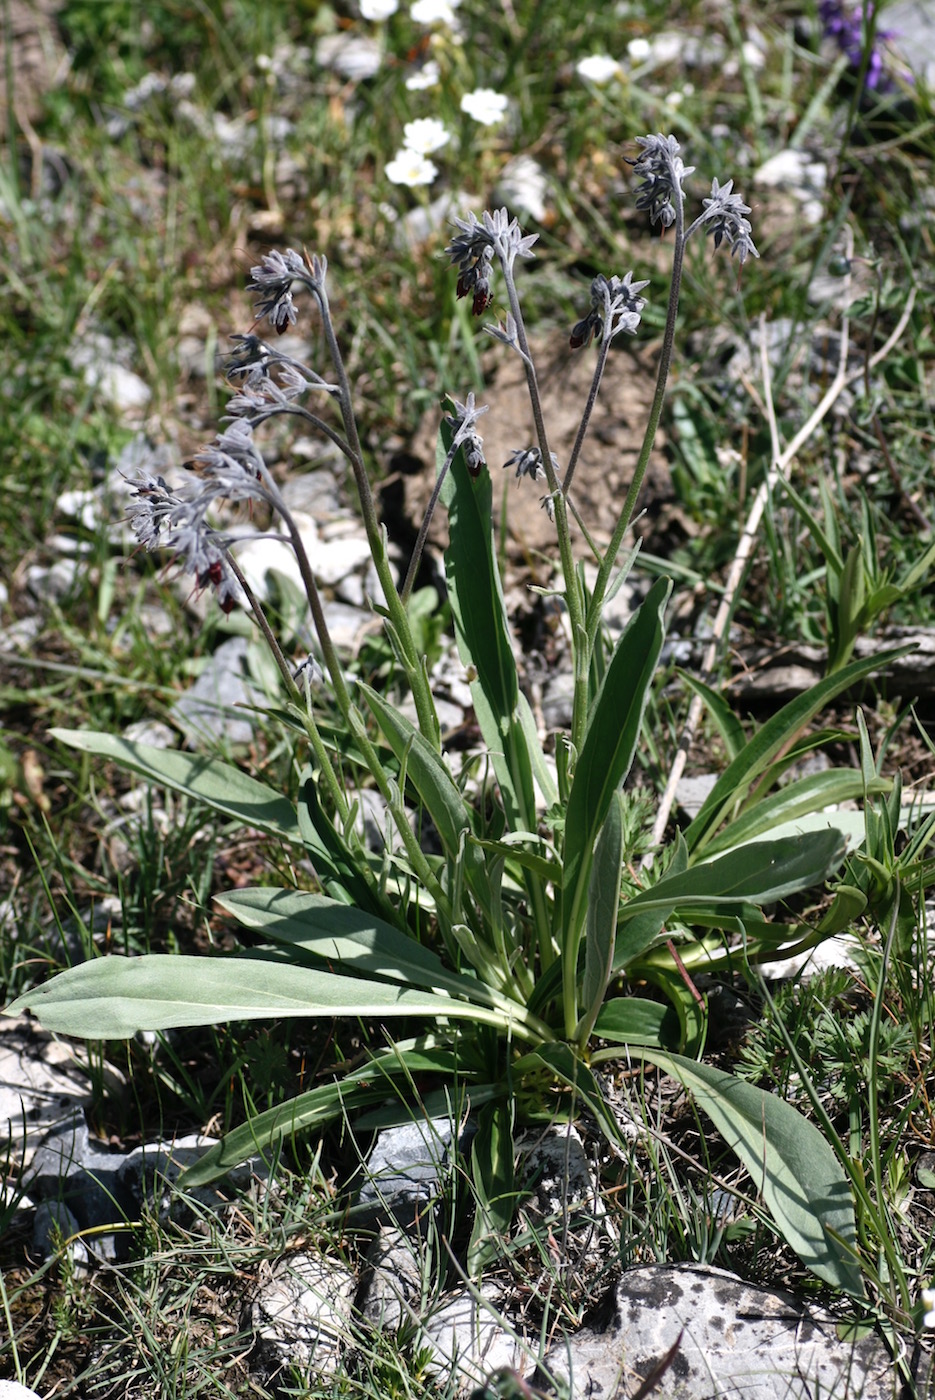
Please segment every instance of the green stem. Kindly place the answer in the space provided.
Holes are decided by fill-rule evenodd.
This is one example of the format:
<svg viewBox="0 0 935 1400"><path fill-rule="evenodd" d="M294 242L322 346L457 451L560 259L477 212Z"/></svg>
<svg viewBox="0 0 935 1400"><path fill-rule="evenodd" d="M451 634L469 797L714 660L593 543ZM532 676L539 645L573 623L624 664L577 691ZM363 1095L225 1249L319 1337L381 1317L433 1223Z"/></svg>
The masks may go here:
<svg viewBox="0 0 935 1400"><path fill-rule="evenodd" d="M611 343L609 337L602 339L599 348L597 361L593 375L588 397L577 432L575 441L562 483L562 492L568 497L574 473L600 387Z"/></svg>
<svg viewBox="0 0 935 1400"><path fill-rule="evenodd" d="M522 356L542 464L545 472L554 509L554 516L569 619L574 673L574 695L572 740L577 749L583 739L588 700L588 681L590 646L587 640L585 611L576 573L568 523L566 500L553 466L542 410L536 373L530 352L517 291L508 257L501 255L500 259L512 314L516 327L516 339Z"/></svg>
<svg viewBox="0 0 935 1400"><path fill-rule="evenodd" d="M440 732L432 696L422 658L417 653L405 605L399 595L387 555L385 533L378 518L364 461L352 403L350 384L331 318L324 279L314 282L314 292L319 304L327 348L337 376L340 408L359 497L362 517L372 558L384 595L389 616L398 637L407 676L414 698L420 731L436 750L440 749Z"/></svg>
<svg viewBox="0 0 935 1400"><path fill-rule="evenodd" d="M587 633L589 651L593 647L600 621L604 598L622 541L631 524L648 465L663 407L673 352L686 238L684 230L684 196L678 179L673 184L677 194L674 204L676 216L673 261L665 329L657 373L655 390L642 446L626 498L598 574L588 609Z"/></svg>

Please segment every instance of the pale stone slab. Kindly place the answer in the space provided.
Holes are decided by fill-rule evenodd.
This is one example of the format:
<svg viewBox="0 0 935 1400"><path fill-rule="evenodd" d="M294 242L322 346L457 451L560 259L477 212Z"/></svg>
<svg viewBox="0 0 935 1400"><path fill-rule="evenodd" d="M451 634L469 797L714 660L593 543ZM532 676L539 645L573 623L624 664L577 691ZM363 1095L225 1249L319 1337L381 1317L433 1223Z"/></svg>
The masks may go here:
<svg viewBox="0 0 935 1400"><path fill-rule="evenodd" d="M545 1359L545 1371L566 1383L571 1400L623 1400L636 1394L674 1347L674 1355L655 1389L674 1400L816 1400L893 1400L893 1363L882 1342L870 1335L856 1342L839 1340L833 1318L811 1311L785 1292L749 1287L727 1271L699 1265L643 1267L626 1272L617 1284L611 1317L602 1329L585 1329L553 1348Z"/></svg>

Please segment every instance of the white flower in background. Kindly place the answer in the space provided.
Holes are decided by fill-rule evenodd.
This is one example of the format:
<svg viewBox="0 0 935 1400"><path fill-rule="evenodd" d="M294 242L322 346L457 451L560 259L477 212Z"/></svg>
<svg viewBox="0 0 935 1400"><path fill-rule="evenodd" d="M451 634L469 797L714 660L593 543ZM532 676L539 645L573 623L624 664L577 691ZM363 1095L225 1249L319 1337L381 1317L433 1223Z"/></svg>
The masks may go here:
<svg viewBox="0 0 935 1400"><path fill-rule="evenodd" d="M392 183L413 187L431 184L438 175L437 167L421 153L403 147L386 167L386 175Z"/></svg>
<svg viewBox="0 0 935 1400"><path fill-rule="evenodd" d="M927 1310L922 1320L924 1328L935 1328L935 1288L922 1288L921 1295L923 1305Z"/></svg>
<svg viewBox="0 0 935 1400"><path fill-rule="evenodd" d="M640 62L649 58L653 52L651 43L645 38L640 37L632 40L627 44L627 51L630 58L635 62Z"/></svg>
<svg viewBox="0 0 935 1400"><path fill-rule="evenodd" d="M663 100L664 104L668 109L673 110L681 106L684 100L690 97L695 91L694 84L690 82L686 82L681 89L677 89L668 93Z"/></svg>
<svg viewBox="0 0 935 1400"><path fill-rule="evenodd" d="M429 60L418 70L405 80L405 86L408 90L413 91L425 90L435 86L440 82L440 71L438 63L434 60Z"/></svg>
<svg viewBox="0 0 935 1400"><path fill-rule="evenodd" d="M765 65L766 59L762 46L750 37L742 43L742 55L749 68L753 70L761 70Z"/></svg>
<svg viewBox="0 0 935 1400"><path fill-rule="evenodd" d="M576 67L576 71L582 78L599 86L607 85L611 80L621 78L622 70L618 61L605 54L594 54L579 61Z"/></svg>
<svg viewBox="0 0 935 1400"><path fill-rule="evenodd" d="M398 0L360 0L360 12L363 19L377 22L386 20L398 10Z"/></svg>
<svg viewBox="0 0 935 1400"><path fill-rule="evenodd" d="M460 109L481 125L494 126L503 120L508 106L508 97L491 89L481 88L465 95L461 98Z"/></svg>
<svg viewBox="0 0 935 1400"><path fill-rule="evenodd" d="M414 0L410 12L412 20L416 23L426 25L438 24L455 25L455 11L460 4L460 0Z"/></svg>
<svg viewBox="0 0 935 1400"><path fill-rule="evenodd" d="M450 134L441 121L435 118L423 118L406 123L404 127L404 146L407 150L423 155L427 155L442 148L450 141Z"/></svg>

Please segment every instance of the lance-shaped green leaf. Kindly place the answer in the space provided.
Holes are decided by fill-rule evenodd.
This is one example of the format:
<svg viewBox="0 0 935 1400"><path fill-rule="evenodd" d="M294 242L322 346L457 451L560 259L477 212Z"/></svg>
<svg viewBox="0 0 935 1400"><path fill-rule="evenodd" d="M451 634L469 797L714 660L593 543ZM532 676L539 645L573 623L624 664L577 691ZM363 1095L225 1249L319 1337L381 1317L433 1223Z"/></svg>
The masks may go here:
<svg viewBox="0 0 935 1400"><path fill-rule="evenodd" d="M579 943L584 925L595 840L605 821L614 795L629 771L639 737L643 714L664 638L663 611L671 586L667 579L657 580L618 642L590 714L584 742L576 764L567 808L561 909L562 923L563 994L567 1035L572 1036L576 1024L575 995Z"/></svg>
<svg viewBox="0 0 935 1400"><path fill-rule="evenodd" d="M701 698L720 735L730 761L739 755L747 741L746 735L740 722L733 710L721 694L699 678L686 671L679 669L678 674L688 688Z"/></svg>
<svg viewBox="0 0 935 1400"><path fill-rule="evenodd" d="M711 839L720 823L741 804L755 781L821 709L837 696L875 671L881 670L890 662L908 653L912 646L881 652L874 656L853 662L820 682L790 702L767 721L724 771L684 834L690 850L696 853Z"/></svg>
<svg viewBox="0 0 935 1400"><path fill-rule="evenodd" d="M389 1094L404 1092L412 1076L428 1073L452 1076L458 1072L458 1058L447 1048L427 1046L421 1041L407 1041L333 1082L325 1083L255 1116L229 1133L182 1174L179 1183L185 1190L209 1183L257 1153L264 1154L285 1140L322 1126L339 1115L354 1113L365 1107L384 1101Z"/></svg>
<svg viewBox="0 0 935 1400"><path fill-rule="evenodd" d="M295 809L292 804L269 787L221 760L205 758L132 741L98 731L57 729L49 730L53 737L78 750L112 760L120 766L140 774L154 783L202 801L220 813L273 836L297 844L300 839Z"/></svg>
<svg viewBox="0 0 935 1400"><path fill-rule="evenodd" d="M596 842L590 885L585 934L585 963L581 994L582 1016L575 1033L575 1039L582 1045L587 1041L602 1003L612 973L624 851L622 796L619 791L614 793L607 817Z"/></svg>
<svg viewBox="0 0 935 1400"><path fill-rule="evenodd" d="M679 1019L674 1007L640 997L615 997L601 1006L594 1028L594 1034L608 1041L666 1048L678 1048L681 1037Z"/></svg>
<svg viewBox="0 0 935 1400"><path fill-rule="evenodd" d="M680 1081L691 1092L729 1146L743 1162L782 1235L804 1265L822 1279L854 1297L864 1297L862 1277L856 1259L857 1233L850 1185L832 1149L820 1131L787 1102L719 1069L657 1050L637 1049L637 1053Z"/></svg>
<svg viewBox="0 0 935 1400"><path fill-rule="evenodd" d="M786 837L775 841L753 843L666 878L625 902L619 914L614 969L623 969L647 951L661 934L660 914L663 921L676 912L688 918L692 910L704 911L738 905L770 903L822 883L844 859L845 842L837 830L828 829L803 836Z"/></svg>
<svg viewBox="0 0 935 1400"><path fill-rule="evenodd" d="M488 471L483 471L473 480L458 450L443 486L442 496L449 513L449 545L445 552L446 576L459 653L466 667L473 667L478 678L470 685L475 713L491 757L511 828L534 829L536 821L529 728L520 714L520 695L514 654L494 547L492 528L492 489ZM442 421L437 458L443 462L454 438L450 426Z"/></svg>
<svg viewBox="0 0 935 1400"><path fill-rule="evenodd" d="M362 848L355 852L320 804L316 779L309 768L303 772L297 809L298 824L302 839L311 859L315 873L323 887L335 898L384 918L393 919L395 911L380 890L377 875L369 866L369 854Z"/></svg>
<svg viewBox="0 0 935 1400"><path fill-rule="evenodd" d="M512 1103L508 1097L503 1096L482 1106L477 1116L477 1130L472 1143L472 1175L476 1196L476 1211L468 1253L468 1272L473 1277L478 1277L489 1262L499 1254L508 1235L516 1207L516 1195L514 1177L514 1146L512 1128Z"/></svg>
<svg viewBox="0 0 935 1400"><path fill-rule="evenodd" d="M524 1007L495 992L474 978L448 970L436 953L422 946L416 939L372 915L312 893L263 887L232 892L216 898L218 903L246 927L254 929L268 939L311 955L336 969L360 975L390 979L408 986L439 991L502 1009L504 1018L526 1018Z"/></svg>
<svg viewBox="0 0 935 1400"><path fill-rule="evenodd" d="M731 822L705 848L711 855L720 850L737 848L766 833L775 833L780 826L844 802L858 801L864 794L864 783L860 773L854 770L830 769L791 782L764 798ZM873 778L867 791L875 795L890 791L892 784L889 779Z"/></svg>
<svg viewBox="0 0 935 1400"><path fill-rule="evenodd" d="M270 1017L423 1015L427 1017L468 1018L503 1027L504 1012L473 1002L421 989L411 990L397 983L352 977L299 965L285 958L258 956L214 957L150 954L139 957L107 956L70 968L18 998L4 1013L12 1016L30 1009L47 1030L89 1039L127 1038L138 1032ZM513 1027L518 1031L523 1011L518 1007Z"/></svg>

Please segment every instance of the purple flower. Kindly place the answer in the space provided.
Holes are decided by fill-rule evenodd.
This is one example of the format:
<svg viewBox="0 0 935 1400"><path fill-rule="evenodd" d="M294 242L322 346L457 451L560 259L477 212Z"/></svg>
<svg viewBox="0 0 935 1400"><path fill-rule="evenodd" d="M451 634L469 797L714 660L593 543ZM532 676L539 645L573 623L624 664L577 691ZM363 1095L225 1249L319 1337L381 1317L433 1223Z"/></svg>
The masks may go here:
<svg viewBox="0 0 935 1400"><path fill-rule="evenodd" d="M885 71L885 57L878 44L884 44L895 37L895 31L873 29L873 4L869 2L865 11L859 7L853 11L841 0L819 0L818 12L825 36L834 40L854 70L859 71L864 61L864 40L866 19L866 32L873 34L873 44L866 64L865 87L869 90L888 90L892 85L890 77Z"/></svg>

